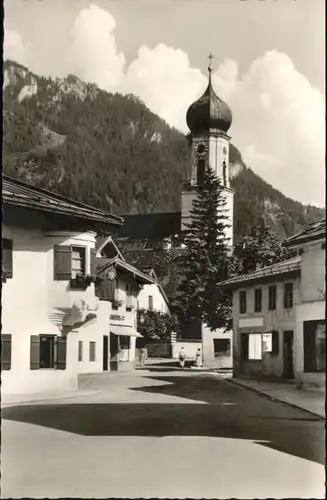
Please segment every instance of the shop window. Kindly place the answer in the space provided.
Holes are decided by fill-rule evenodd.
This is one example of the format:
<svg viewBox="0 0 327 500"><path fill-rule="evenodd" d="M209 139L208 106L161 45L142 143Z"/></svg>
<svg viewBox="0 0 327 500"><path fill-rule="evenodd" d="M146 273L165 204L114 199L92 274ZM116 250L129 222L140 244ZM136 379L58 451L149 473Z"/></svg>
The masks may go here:
<svg viewBox="0 0 327 500"><path fill-rule="evenodd" d="M248 349L248 359L251 360L261 360L262 358L262 335L263 334L260 333L256 334L249 334L248 336L249 340Z"/></svg>
<svg viewBox="0 0 327 500"><path fill-rule="evenodd" d="M286 283L284 286L284 308L287 309L291 309L293 306L293 283Z"/></svg>
<svg viewBox="0 0 327 500"><path fill-rule="evenodd" d="M255 290L255 300L254 311L257 312L261 312L262 310L262 289L260 288L256 289Z"/></svg>
<svg viewBox="0 0 327 500"><path fill-rule="evenodd" d="M270 311L275 310L276 310L277 292L277 287L274 285L270 286L269 287L269 299L268 308Z"/></svg>
<svg viewBox="0 0 327 500"><path fill-rule="evenodd" d="M130 348L130 337L128 336L120 336L120 348L124 350L129 350Z"/></svg>
<svg viewBox="0 0 327 500"><path fill-rule="evenodd" d="M245 314L247 310L247 303L246 298L247 300L246 291L241 291L239 292L240 310L240 314Z"/></svg>
<svg viewBox="0 0 327 500"><path fill-rule="evenodd" d="M231 343L230 339L213 339L214 349L214 355L215 357L226 356L230 356L231 352Z"/></svg>

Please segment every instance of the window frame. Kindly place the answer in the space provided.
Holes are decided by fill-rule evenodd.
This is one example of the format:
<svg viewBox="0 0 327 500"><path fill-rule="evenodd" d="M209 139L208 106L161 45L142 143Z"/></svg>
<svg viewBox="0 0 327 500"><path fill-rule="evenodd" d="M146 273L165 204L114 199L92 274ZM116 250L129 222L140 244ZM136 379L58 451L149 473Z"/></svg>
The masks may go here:
<svg viewBox="0 0 327 500"><path fill-rule="evenodd" d="M77 274L81 273L82 275L86 275L87 251L87 247L80 245L71 245L71 279L75 279ZM76 259L81 261L81 268L77 270L78 269L74 269L74 252L76 253L81 252L81 256L80 259Z"/></svg>
<svg viewBox="0 0 327 500"><path fill-rule="evenodd" d="M89 341L89 362L96 362L96 341Z"/></svg>
<svg viewBox="0 0 327 500"><path fill-rule="evenodd" d="M246 314L247 312L247 291L245 290L240 290L239 293L239 313L242 314Z"/></svg>
<svg viewBox="0 0 327 500"><path fill-rule="evenodd" d="M248 336L248 361L262 361L263 356L261 355L263 354L262 347L262 333L249 333ZM253 339L253 341L255 336L258 339L260 339L260 345L259 349L260 353L260 357L254 357L257 349L255 347L254 351L254 355L252 357L251 354L251 344L250 339Z"/></svg>
<svg viewBox="0 0 327 500"><path fill-rule="evenodd" d="M284 309L292 309L294 305L294 289L293 282L288 282L284 284L284 296L283 301ZM291 287L291 291L287 291L287 287Z"/></svg>
<svg viewBox="0 0 327 500"><path fill-rule="evenodd" d="M83 360L83 341L79 340L78 343L78 362L82 362Z"/></svg>
<svg viewBox="0 0 327 500"><path fill-rule="evenodd" d="M262 289L261 287L259 288L255 288L254 291L254 312L257 313L261 313L262 311Z"/></svg>

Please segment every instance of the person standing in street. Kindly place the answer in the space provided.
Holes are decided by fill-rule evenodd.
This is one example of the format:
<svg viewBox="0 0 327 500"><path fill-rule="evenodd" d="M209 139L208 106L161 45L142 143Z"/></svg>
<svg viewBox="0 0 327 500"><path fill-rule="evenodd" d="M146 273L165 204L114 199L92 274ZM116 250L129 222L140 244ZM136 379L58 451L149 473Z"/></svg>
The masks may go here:
<svg viewBox="0 0 327 500"><path fill-rule="evenodd" d="M140 353L140 362L142 369L145 365L146 357L147 352L146 354L146 348L144 345L142 348L141 346Z"/></svg>
<svg viewBox="0 0 327 500"><path fill-rule="evenodd" d="M185 364L186 355L184 349L184 347L181 347L180 354L179 352L179 357L180 367L183 368L184 368Z"/></svg>
<svg viewBox="0 0 327 500"><path fill-rule="evenodd" d="M201 350L202 349L198 348L196 354L195 366L197 367L201 367L202 365L202 357Z"/></svg>

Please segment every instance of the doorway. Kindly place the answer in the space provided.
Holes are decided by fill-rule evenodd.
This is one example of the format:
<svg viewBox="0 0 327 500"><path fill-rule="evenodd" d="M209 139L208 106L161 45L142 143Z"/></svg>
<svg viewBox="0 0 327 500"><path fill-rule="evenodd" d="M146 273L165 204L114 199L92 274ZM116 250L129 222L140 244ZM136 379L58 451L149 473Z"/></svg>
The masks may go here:
<svg viewBox="0 0 327 500"><path fill-rule="evenodd" d="M119 337L111 333L110 334L110 370L113 371L118 371L119 355Z"/></svg>
<svg viewBox="0 0 327 500"><path fill-rule="evenodd" d="M103 338L103 371L108 371L108 363L109 357L108 355L109 339L107 335L104 335Z"/></svg>
<svg viewBox="0 0 327 500"><path fill-rule="evenodd" d="M283 375L285 378L292 379L294 378L293 355L293 331L284 331L283 346Z"/></svg>

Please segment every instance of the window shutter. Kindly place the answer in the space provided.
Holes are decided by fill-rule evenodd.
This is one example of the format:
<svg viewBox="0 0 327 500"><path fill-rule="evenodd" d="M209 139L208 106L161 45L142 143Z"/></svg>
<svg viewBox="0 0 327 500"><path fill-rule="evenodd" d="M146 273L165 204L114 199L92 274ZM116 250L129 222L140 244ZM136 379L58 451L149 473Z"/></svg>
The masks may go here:
<svg viewBox="0 0 327 500"><path fill-rule="evenodd" d="M67 343L67 338L65 337L57 337L57 369L64 370L66 369L66 363Z"/></svg>
<svg viewBox="0 0 327 500"><path fill-rule="evenodd" d="M316 369L316 323L312 321L304 321L303 324L303 332L304 364L304 372L314 372Z"/></svg>
<svg viewBox="0 0 327 500"><path fill-rule="evenodd" d="M30 369L33 370L39 369L40 365L40 340L39 335L32 335L31 337L30 350Z"/></svg>
<svg viewBox="0 0 327 500"><path fill-rule="evenodd" d="M278 356L279 348L279 331L273 331L272 334L272 355L276 356L277 354Z"/></svg>
<svg viewBox="0 0 327 500"><path fill-rule="evenodd" d="M70 280L72 272L72 250L70 246L59 245L55 245L54 250L54 280Z"/></svg>
<svg viewBox="0 0 327 500"><path fill-rule="evenodd" d="M9 334L2 334L1 337L1 369L4 370L10 370L11 368L11 335Z"/></svg>
<svg viewBox="0 0 327 500"><path fill-rule="evenodd" d="M244 333L241 333L241 360L246 361L244 360L248 360L248 345L249 343L248 334Z"/></svg>
<svg viewBox="0 0 327 500"><path fill-rule="evenodd" d="M91 259L90 270L90 274L95 277L96 275L96 249L91 249Z"/></svg>
<svg viewBox="0 0 327 500"><path fill-rule="evenodd" d="M2 267L4 274L4 278L12 278L13 276L13 241L9 239L3 239L2 242Z"/></svg>

